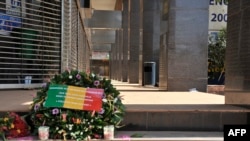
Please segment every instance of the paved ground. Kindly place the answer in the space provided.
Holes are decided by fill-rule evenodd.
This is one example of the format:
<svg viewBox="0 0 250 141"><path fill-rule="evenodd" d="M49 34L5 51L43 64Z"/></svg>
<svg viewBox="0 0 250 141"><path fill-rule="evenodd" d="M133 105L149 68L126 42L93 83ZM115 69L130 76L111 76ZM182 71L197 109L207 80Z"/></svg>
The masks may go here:
<svg viewBox="0 0 250 141"><path fill-rule="evenodd" d="M148 86L144 87L140 86L137 84L129 84L124 82L114 81L112 82L119 91L120 89L121 95L124 95L124 101L123 99L124 104L224 104L224 96L210 93L207 93L195 91L190 92L188 89L186 92L175 92L161 91L156 87L152 87Z"/></svg>
<svg viewBox="0 0 250 141"><path fill-rule="evenodd" d="M123 97L123 103L126 105L134 105L145 104L149 105L162 104L224 104L224 96L222 95L212 94L200 92L189 92L188 90L185 92L175 92L159 91L158 88L154 87L142 87L137 84L130 84L122 82L114 81L112 81L112 83L120 92ZM0 111L26 111L28 110L33 98L36 94L37 90L26 90L20 89L22 90L0 90Z"/></svg>

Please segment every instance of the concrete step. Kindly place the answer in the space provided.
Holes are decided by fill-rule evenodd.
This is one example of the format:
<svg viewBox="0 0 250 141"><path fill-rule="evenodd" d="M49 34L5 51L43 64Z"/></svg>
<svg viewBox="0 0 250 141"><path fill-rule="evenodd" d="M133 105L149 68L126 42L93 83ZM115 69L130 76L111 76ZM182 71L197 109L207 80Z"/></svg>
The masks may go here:
<svg viewBox="0 0 250 141"><path fill-rule="evenodd" d="M142 131L140 130L147 131L223 131L224 124L249 124L250 114L250 109L247 107L228 105L220 104L222 105L195 105L188 104L184 105L126 105L127 111L123 122L124 126L118 130L123 131Z"/></svg>
<svg viewBox="0 0 250 141"><path fill-rule="evenodd" d="M132 105L127 103L126 107L126 111L124 119L122 123L124 126L117 131L219 131L223 131L224 124L250 124L250 107L228 105L220 104L216 105L204 104L203 105L199 104L186 104L180 105L170 104L164 105L134 104ZM21 115L25 114L29 111L14 111ZM4 113L2 110L0 114Z"/></svg>
<svg viewBox="0 0 250 141"><path fill-rule="evenodd" d="M214 132L188 131L118 131L115 136L115 140L130 140L137 141L135 140L142 141L184 141L207 141L223 141L223 132ZM133 136L137 136L138 137L133 137Z"/></svg>
<svg viewBox="0 0 250 141"><path fill-rule="evenodd" d="M123 97L123 101L126 107L126 114L123 123L125 126L116 131L116 135L115 140L152 141L182 141L186 140L193 141L223 141L223 128L224 124L246 124L250 122L249 107L242 106L224 105L224 96L204 93L200 92L175 92L159 91L159 89L154 87L142 87L137 84L117 83L115 85ZM1 100L0 105L0 114L7 111L17 112L22 115L29 111L29 106L37 90L2 90L0 93ZM130 137L130 139L124 139L136 133L144 135L141 137Z"/></svg>
<svg viewBox="0 0 250 141"><path fill-rule="evenodd" d="M223 141L223 132L211 132L191 131L146 131L116 131L114 137L115 138L111 140L114 141ZM22 140L29 141L38 140L38 137L36 136L30 136L28 137L24 137L20 138L12 139L14 141L18 141ZM103 141L107 141L105 140L100 140Z"/></svg>

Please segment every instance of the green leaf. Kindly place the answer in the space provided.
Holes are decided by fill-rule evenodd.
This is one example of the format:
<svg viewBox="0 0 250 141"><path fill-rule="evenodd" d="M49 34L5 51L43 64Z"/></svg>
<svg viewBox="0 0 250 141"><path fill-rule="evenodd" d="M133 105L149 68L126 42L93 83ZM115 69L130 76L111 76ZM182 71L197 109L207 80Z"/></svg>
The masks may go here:
<svg viewBox="0 0 250 141"><path fill-rule="evenodd" d="M50 115L49 114L45 112L44 114L46 117L50 117Z"/></svg>

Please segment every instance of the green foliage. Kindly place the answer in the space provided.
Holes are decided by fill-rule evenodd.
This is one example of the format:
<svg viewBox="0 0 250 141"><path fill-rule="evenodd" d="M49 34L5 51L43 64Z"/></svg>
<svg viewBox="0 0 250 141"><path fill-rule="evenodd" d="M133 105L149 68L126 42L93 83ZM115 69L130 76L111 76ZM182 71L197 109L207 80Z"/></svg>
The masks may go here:
<svg viewBox="0 0 250 141"><path fill-rule="evenodd" d="M35 129L35 134L39 126L45 125L50 127L50 138L55 139L64 139L83 140L89 138L103 138L103 127L106 125L114 125L118 129L125 113L125 107L122 102L119 91L116 90L111 83L111 80L107 80L106 78L100 78L93 74L88 75L84 72L80 72L76 70L69 70L71 71L66 71L59 75L55 75L53 79L48 83L41 88L37 93L37 95L34 99L31 108L30 115L32 123ZM104 89L104 93L102 111L98 111L94 112L90 111L77 110L62 108L50 108L44 107L44 103L46 99L48 90L51 84L59 84L75 86L87 88L97 88ZM53 109L59 112L57 114L53 113Z"/></svg>
<svg viewBox="0 0 250 141"><path fill-rule="evenodd" d="M218 36L218 40L214 41L211 40L211 37L209 41L208 52L208 79L214 79L216 78L221 79L222 74L225 72L225 68L224 63L225 59L226 43L226 29L222 29L219 33Z"/></svg>

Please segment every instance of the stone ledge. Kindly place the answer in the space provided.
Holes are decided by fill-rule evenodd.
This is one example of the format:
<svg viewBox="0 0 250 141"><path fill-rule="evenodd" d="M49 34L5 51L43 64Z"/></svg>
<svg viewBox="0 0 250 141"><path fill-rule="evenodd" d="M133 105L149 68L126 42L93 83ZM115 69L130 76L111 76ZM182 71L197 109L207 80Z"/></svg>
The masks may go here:
<svg viewBox="0 0 250 141"><path fill-rule="evenodd" d="M134 104L128 105L127 103L126 108L126 112L245 112L250 112L250 108L246 107L229 105L221 104L180 104L168 104L164 105L160 104L151 105L147 104L137 104L139 105Z"/></svg>
<svg viewBox="0 0 250 141"><path fill-rule="evenodd" d="M207 85L207 93L219 94L224 95L224 91L225 87L224 85Z"/></svg>
<svg viewBox="0 0 250 141"><path fill-rule="evenodd" d="M119 131L115 132L115 138L110 141L187 141L185 140L192 141L198 141L196 140L203 141L223 141L223 132L214 132L196 131ZM34 141L39 140L38 137L34 136L28 136L30 137L26 137L11 139L13 141L18 141L22 140L29 141ZM129 137L135 134L143 135L140 137ZM107 140L102 139L98 140L96 139L92 141L109 141ZM62 141L60 140L54 140L50 139L46 141Z"/></svg>

